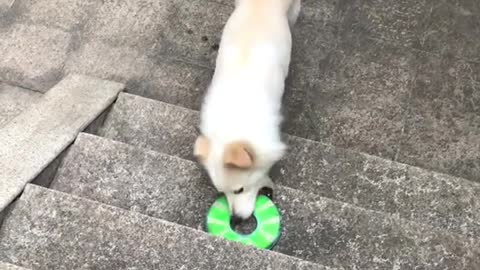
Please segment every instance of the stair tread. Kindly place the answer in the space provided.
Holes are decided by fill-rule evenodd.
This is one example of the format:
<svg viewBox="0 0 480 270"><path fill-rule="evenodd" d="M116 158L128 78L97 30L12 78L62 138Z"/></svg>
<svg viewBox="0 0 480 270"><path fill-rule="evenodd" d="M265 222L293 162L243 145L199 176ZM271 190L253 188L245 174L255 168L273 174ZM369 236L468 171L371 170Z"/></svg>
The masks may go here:
<svg viewBox="0 0 480 270"><path fill-rule="evenodd" d="M388 213L469 236L480 237L480 184L463 179L407 165L293 136L285 135L289 148L287 155L272 171L272 177L275 182L295 189L304 190L369 209ZM133 95L122 93L107 118L99 134L105 137L148 149L192 160L192 145L198 134L196 128L200 114L196 111Z"/></svg>
<svg viewBox="0 0 480 270"><path fill-rule="evenodd" d="M270 251L261 250L226 241L186 227L125 210L29 184L22 195L8 215L0 231L0 260L12 262L18 261L37 269L188 269L326 269L322 266Z"/></svg>
<svg viewBox="0 0 480 270"><path fill-rule="evenodd" d="M31 105L37 102L41 98L42 94L34 91L10 85L0 82L0 128L13 118L22 112Z"/></svg>
<svg viewBox="0 0 480 270"><path fill-rule="evenodd" d="M26 184L32 180L56 158L75 138L77 134L85 128L113 102L119 92L123 89L124 85L116 82L107 81L81 75L71 74L51 89L35 104L13 119L0 130L0 191L0 210L7 206L21 191Z"/></svg>
<svg viewBox="0 0 480 270"><path fill-rule="evenodd" d="M28 269L11 264L2 262L0 260L0 269L3 270L28 270Z"/></svg>
<svg viewBox="0 0 480 270"><path fill-rule="evenodd" d="M367 210L320 196L285 187L277 186L274 200L282 211L284 233L275 251L332 267L347 268L354 265L359 269L384 269L393 268L396 263L403 268L411 268L434 269L440 265L460 269L472 269L480 263L480 257L473 256L480 251L479 242L456 234L434 229L430 226L401 219L379 212ZM194 162L95 136L81 133L71 148L51 185L53 189L109 204L201 230L207 210L215 198L216 192L201 169ZM448 262L442 261L446 253L449 258Z"/></svg>

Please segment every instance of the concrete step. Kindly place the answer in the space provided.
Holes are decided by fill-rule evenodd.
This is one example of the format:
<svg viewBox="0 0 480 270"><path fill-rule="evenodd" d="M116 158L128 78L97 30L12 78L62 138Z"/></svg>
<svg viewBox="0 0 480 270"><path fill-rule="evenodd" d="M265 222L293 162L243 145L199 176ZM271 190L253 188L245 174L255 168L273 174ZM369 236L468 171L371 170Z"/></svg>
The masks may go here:
<svg viewBox="0 0 480 270"><path fill-rule="evenodd" d="M48 90L65 73L75 72L103 78L131 83L139 82L148 89L146 94L174 98L175 94L153 90L154 85L161 82L166 73L176 71L164 69L168 64L155 63L168 58L194 63L212 69L222 29L233 8L233 1L210 1L194 0L187 2L179 0L160 2L153 0L146 0L139 2L125 2L116 0L108 2L73 0L66 2L52 4L49 0L15 2L8 15L8 19L0 21L0 26L5 29L0 40L0 53L6 59L0 63L0 79L42 91ZM324 47L333 43L332 33L322 27L324 18L317 18L321 15L330 17L335 5L313 1L304 1L303 15L305 23L299 24L299 48L295 50L296 57L297 75L301 77L300 68L311 77L318 73L318 68L302 66L302 62L311 64L313 59L324 59ZM123 61L112 65L122 51L137 50L140 54L132 58L130 53L123 54ZM312 35L306 33L311 30L326 34ZM105 54L101 52L103 44L109 47ZM216 20L204 20L214 13ZM179 77L174 77L166 83L174 82ZM295 83L308 82L298 78ZM143 80L151 74L153 78ZM130 60L139 65L131 65ZM33 46L39 43L43 46Z"/></svg>
<svg viewBox="0 0 480 270"><path fill-rule="evenodd" d="M0 260L15 263L38 270L47 269L65 270L78 269L206 269L327 269L321 266L269 251L259 250L223 240L186 227L125 210L109 206L29 184L20 198L8 214L6 219L0 230Z"/></svg>
<svg viewBox="0 0 480 270"><path fill-rule="evenodd" d="M38 101L42 95L41 93L18 87L17 87L0 82L0 128L10 121L13 118L18 115L30 106Z"/></svg>
<svg viewBox="0 0 480 270"><path fill-rule="evenodd" d="M21 267L11 264L5 263L0 261L0 269L3 270L28 270L28 269Z"/></svg>
<svg viewBox="0 0 480 270"><path fill-rule="evenodd" d="M275 251L331 267L351 269L475 269L480 266L480 242L462 236L394 217L380 212L370 211L344 203L278 185L274 199L282 213L283 235ZM216 192L196 163L186 160L88 134L81 133L63 161L50 188L64 192L159 218L201 230L203 226L206 212L216 196Z"/></svg>
<svg viewBox="0 0 480 270"><path fill-rule="evenodd" d="M25 111L11 121L0 130L0 212L22 191L25 185L36 177L72 143L79 132L83 130L91 123L106 109L110 106L125 85L119 83L97 79L86 76L73 74L68 76L45 94L36 104L32 105Z"/></svg>
<svg viewBox="0 0 480 270"><path fill-rule="evenodd" d="M385 212L415 221L469 236L480 237L480 185L470 181L406 165L292 136L284 135L290 147L287 155L272 171L272 177L276 183L293 188L306 191L368 209ZM192 145L197 135L198 112L137 96L122 93L107 118L99 132L102 136L144 148L192 160Z"/></svg>

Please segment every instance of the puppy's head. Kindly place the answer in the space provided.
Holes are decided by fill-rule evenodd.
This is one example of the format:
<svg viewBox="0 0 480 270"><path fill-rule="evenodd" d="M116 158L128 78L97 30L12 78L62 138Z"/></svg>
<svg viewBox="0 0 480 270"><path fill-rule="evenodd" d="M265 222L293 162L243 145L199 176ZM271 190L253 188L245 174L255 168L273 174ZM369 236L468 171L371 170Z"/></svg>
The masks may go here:
<svg viewBox="0 0 480 270"><path fill-rule="evenodd" d="M282 143L276 151L263 151L259 149L255 149L251 144L245 141L238 141L225 144L218 144L203 136L199 136L196 141L194 149L194 154L199 161L206 169L214 185L218 191L226 195L232 215L244 219L246 219L252 215L259 190L265 187L273 188L273 184L267 174L273 164L280 159L284 151L285 147Z"/></svg>

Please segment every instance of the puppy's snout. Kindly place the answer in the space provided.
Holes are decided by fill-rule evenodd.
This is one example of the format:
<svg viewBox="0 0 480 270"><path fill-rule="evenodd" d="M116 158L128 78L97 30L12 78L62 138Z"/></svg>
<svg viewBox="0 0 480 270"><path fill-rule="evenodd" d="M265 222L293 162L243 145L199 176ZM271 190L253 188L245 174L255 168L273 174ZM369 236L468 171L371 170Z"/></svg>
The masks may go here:
<svg viewBox="0 0 480 270"><path fill-rule="evenodd" d="M254 211L257 194L257 190L247 190L238 195L233 193L227 193L227 198L230 208L231 214L242 218L243 220L247 219L252 215Z"/></svg>

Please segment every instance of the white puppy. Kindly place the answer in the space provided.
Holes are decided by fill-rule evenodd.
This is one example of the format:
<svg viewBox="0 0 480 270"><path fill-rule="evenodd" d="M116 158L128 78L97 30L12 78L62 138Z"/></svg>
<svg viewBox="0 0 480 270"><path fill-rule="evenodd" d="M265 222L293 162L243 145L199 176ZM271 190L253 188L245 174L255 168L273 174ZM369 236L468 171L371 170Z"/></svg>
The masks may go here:
<svg viewBox="0 0 480 270"><path fill-rule="evenodd" d="M294 24L300 11L300 0L236 0L236 6L224 29L216 63L216 68L202 107L200 129L202 134L197 138L194 148L194 154L206 169L215 187L226 195L232 214L246 220L253 212L257 194L262 187L274 187L268 175L269 170L284 154L286 147L280 137L281 111L281 102L290 61L291 47L291 37L290 26Z"/></svg>

